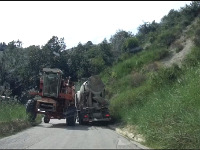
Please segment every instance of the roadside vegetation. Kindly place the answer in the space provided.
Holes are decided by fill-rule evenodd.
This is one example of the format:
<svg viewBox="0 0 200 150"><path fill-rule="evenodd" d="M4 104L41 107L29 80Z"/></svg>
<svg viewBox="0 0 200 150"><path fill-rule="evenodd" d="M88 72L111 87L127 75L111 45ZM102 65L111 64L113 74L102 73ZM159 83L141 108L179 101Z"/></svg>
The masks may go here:
<svg viewBox="0 0 200 150"><path fill-rule="evenodd" d="M199 66L200 62L199 27L197 27L199 20L197 18L197 23L192 25L193 28L189 29L188 32L187 38L191 38L194 42L194 46L191 49L191 53L186 56L181 67L175 64L167 68L158 61L168 55L170 43L171 44L182 35L182 30L194 20L187 20L185 17L185 22L181 19L179 23L174 23L174 25L162 30L162 32L154 32L144 35L143 39L145 44L148 43L148 34L154 35L153 43L148 46L147 50L142 52L137 55L123 59L111 68L105 71L100 74L107 87L107 97L110 101L111 105L110 108L112 115L117 121L134 126L138 133L143 135L146 142L144 144L152 148L183 149L199 149L200 147L199 140L200 142L200 131L199 127L200 123L199 119L200 115L200 101L199 103L200 96L199 91L200 79L199 81L200 70ZM179 16L183 11L176 12L171 10L165 19L171 15ZM179 43L177 52L183 48ZM191 8L187 6L186 8Z"/></svg>
<svg viewBox="0 0 200 150"><path fill-rule="evenodd" d="M184 149L188 148L193 149L200 149L200 130L199 125L200 111L200 98L199 89L200 82L199 78L200 72L200 30L199 23L200 1L192 1L190 5L187 5L179 10L170 10L168 14L162 18L160 23L152 22L146 22L138 27L138 32L135 36L130 32L119 30L107 41L105 38L101 43L95 45L90 41L84 44L80 43L76 46L61 53L58 38L54 36L42 47L33 45L27 48L19 48L14 45L18 42L13 41L8 44L0 43L0 49L3 53L0 63L0 82L1 80L0 95L15 97L13 96L17 95L18 104L7 104L0 103L0 136L5 134L5 130L20 130L26 126L30 126L26 115L24 106L29 98L28 91L39 85L39 73L43 67L59 68L64 72L64 76L71 76L73 81L77 81L95 74L99 74L106 85L106 98L110 100L110 108L111 114L115 121L134 126L138 133L142 135L145 139L144 145L153 148ZM183 36L193 41L194 45L191 49L191 53L186 56L181 66L175 64L168 68L160 62L171 54L169 46L174 45L177 53L181 52L185 44L175 41ZM16 126L14 122L18 122Z"/></svg>
<svg viewBox="0 0 200 150"><path fill-rule="evenodd" d="M36 120L35 122L31 122L29 121L26 113L25 113L26 111L24 106L16 102L12 101L3 101L1 102L0 103L0 138L16 133L29 127L34 126L40 123L41 123L42 116L40 115L38 115Z"/></svg>

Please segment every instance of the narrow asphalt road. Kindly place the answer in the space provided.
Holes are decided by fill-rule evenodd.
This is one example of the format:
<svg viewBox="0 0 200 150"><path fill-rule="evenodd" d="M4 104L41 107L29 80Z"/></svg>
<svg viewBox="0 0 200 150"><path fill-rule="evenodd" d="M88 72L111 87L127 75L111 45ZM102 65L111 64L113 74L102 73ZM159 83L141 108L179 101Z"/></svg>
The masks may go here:
<svg viewBox="0 0 200 150"><path fill-rule="evenodd" d="M47 124L43 123L43 122L39 125L35 127L30 128L14 135L0 139L0 149L143 149L138 146L120 135L119 135L114 131L106 127L99 124L93 125L79 125L78 123L73 127L66 126L64 118L61 120L53 119Z"/></svg>

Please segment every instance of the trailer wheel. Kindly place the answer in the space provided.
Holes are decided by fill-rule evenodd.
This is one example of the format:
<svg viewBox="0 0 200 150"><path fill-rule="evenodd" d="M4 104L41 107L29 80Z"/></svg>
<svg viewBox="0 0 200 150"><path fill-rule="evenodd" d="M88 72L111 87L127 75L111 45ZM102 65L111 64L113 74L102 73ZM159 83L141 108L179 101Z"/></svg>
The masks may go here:
<svg viewBox="0 0 200 150"><path fill-rule="evenodd" d="M50 122L50 118L46 115L44 117L44 123L49 123Z"/></svg>
<svg viewBox="0 0 200 150"><path fill-rule="evenodd" d="M67 111L67 115L66 122L68 126L75 126L76 118L76 107L74 106L69 106Z"/></svg>
<svg viewBox="0 0 200 150"><path fill-rule="evenodd" d="M28 101L26 105L26 112L28 115L28 117L29 121L33 122L33 120L34 122L37 116L37 114L35 110L36 108L36 103L37 101L33 99L32 99L28 100Z"/></svg>

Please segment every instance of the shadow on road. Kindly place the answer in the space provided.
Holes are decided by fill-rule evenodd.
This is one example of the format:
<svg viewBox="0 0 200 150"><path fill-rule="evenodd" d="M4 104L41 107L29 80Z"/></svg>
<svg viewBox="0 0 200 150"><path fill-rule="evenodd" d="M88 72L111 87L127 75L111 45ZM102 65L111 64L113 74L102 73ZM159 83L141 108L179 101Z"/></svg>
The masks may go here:
<svg viewBox="0 0 200 150"><path fill-rule="evenodd" d="M76 122L75 126L67 126L66 123L60 123L56 124L50 124L52 125L47 128L57 128L69 130L90 130L88 128L90 127L88 126L84 126L80 125L77 123Z"/></svg>
<svg viewBox="0 0 200 150"><path fill-rule="evenodd" d="M83 125L79 125L79 123L76 123L75 126L67 126L66 123L53 123L49 122L51 123L43 123L38 125L38 127L49 128L57 128L69 130L89 130L89 128L94 127L103 128L107 128L107 126L99 122L87 123L89 124Z"/></svg>
<svg viewBox="0 0 200 150"><path fill-rule="evenodd" d="M107 128L107 125L102 122L96 122L88 123L85 125L80 125L77 121L75 125L76 126L67 126L65 120L63 119L59 120L55 120L54 119L50 120L50 123L44 123L43 119L42 121L43 122L36 127L49 128L58 128L68 130L90 130L90 128L96 127L101 128L105 128L103 129Z"/></svg>

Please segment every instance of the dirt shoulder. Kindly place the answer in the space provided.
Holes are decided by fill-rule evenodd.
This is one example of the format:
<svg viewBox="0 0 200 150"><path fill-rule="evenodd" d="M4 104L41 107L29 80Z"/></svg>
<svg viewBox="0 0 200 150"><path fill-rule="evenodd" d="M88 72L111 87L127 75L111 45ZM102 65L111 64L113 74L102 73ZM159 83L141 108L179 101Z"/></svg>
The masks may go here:
<svg viewBox="0 0 200 150"><path fill-rule="evenodd" d="M117 133L128 139L133 143L137 145L143 149L151 149L149 148L145 146L144 147L145 139L142 135L141 135L137 133L137 127L135 127L131 125L124 125L126 126L119 124L115 124L111 125L108 125L109 128L115 131L117 132L115 133Z"/></svg>

